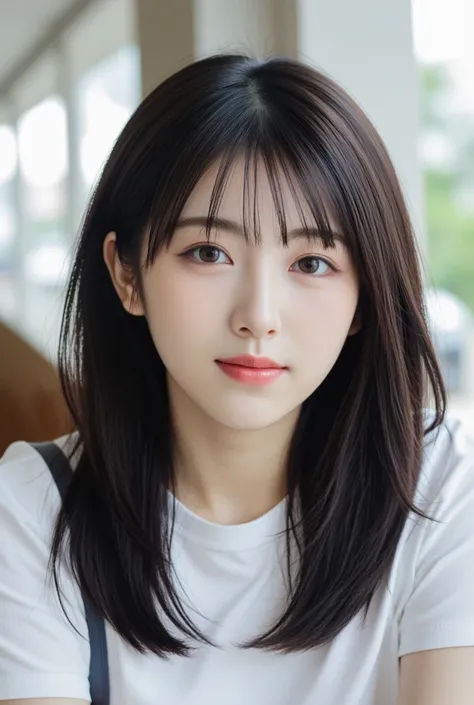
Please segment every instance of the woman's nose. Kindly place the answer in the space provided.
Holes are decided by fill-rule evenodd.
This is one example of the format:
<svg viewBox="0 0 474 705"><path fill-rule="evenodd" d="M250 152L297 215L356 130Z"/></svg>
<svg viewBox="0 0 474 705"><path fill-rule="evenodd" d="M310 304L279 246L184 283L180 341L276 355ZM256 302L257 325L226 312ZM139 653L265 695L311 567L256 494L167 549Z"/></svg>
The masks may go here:
<svg viewBox="0 0 474 705"><path fill-rule="evenodd" d="M271 272L260 267L257 271L246 277L245 281L242 285L232 315L231 325L234 333L242 337L260 339L274 337L281 331L280 303L281 287L279 292L278 284Z"/></svg>

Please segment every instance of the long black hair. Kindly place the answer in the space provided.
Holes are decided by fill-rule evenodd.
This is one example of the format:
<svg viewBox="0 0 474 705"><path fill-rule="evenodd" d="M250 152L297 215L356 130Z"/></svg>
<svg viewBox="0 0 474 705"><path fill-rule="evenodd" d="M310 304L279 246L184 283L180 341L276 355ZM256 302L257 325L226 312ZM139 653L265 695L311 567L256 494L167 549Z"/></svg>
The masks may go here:
<svg viewBox="0 0 474 705"><path fill-rule="evenodd" d="M446 392L424 318L422 283L415 239L394 168L380 139L364 113L345 92L326 76L296 61L274 58L262 62L238 55L221 55L191 64L162 83L140 105L120 135L105 166L85 218L68 287L62 327L59 363L63 390L78 433L79 463L56 524L50 562L57 581L60 560L67 560L75 578L98 611L133 648L162 655L190 655L194 642L210 643L189 618L175 591L170 549L174 513L169 511L167 488L173 485L173 431L169 412L165 370L143 317L130 316L117 297L103 258L104 237L115 230L120 261L132 267L140 287L140 255L147 246L147 267L171 239L183 205L206 169L218 162L220 166L209 209L211 221L218 209L230 170L237 156L245 156L248 176L257 157L262 159L270 180L283 238L287 235L280 186L282 173L302 194L326 243L333 241L327 210L335 214L359 276L361 331L347 340L336 363L320 387L304 402L288 455L288 553L292 533L297 539L299 573L290 590L286 610L267 632L245 646L290 653L327 643L359 612L367 609L376 590L384 582L409 511L420 513L413 504L426 432L442 424ZM436 409L429 430L423 422L423 408L429 393ZM296 532L295 498L298 493L300 521ZM249 224L247 237L256 236Z"/></svg>

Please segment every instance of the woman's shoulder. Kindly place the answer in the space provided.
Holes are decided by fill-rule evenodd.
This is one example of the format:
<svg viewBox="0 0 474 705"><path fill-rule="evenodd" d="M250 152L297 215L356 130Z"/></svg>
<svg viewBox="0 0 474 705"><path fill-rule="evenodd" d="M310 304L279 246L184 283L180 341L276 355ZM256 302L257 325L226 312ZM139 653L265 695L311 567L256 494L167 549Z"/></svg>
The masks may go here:
<svg viewBox="0 0 474 705"><path fill-rule="evenodd" d="M49 524L57 510L60 500L52 475L44 459L32 444L24 441L17 441L9 446L0 459L0 505L5 513L10 514L15 512L16 516L29 521L35 520L42 525ZM57 447L67 454L73 449L74 433L52 441Z"/></svg>
<svg viewBox="0 0 474 705"><path fill-rule="evenodd" d="M37 444L28 442L23 440L18 440L8 446L0 458L0 477L11 477L9 472L13 466L21 473L30 469L34 466L46 467L44 462L41 456L36 449ZM71 433L47 442L47 444L53 444L68 456L74 449L78 438L77 433Z"/></svg>
<svg viewBox="0 0 474 705"><path fill-rule="evenodd" d="M465 423L449 414L439 426L425 434L423 461L414 504L425 516L410 515L394 564L391 577L391 593L396 604L400 630L399 656L418 651L474 645L474 621L468 617L472 614L472 597L474 593L474 440ZM427 428L432 423L434 416L427 413Z"/></svg>
<svg viewBox="0 0 474 705"><path fill-rule="evenodd" d="M36 696L74 698L90 703L88 677L90 652L81 594L66 565L61 564L58 576L61 592L61 600L55 588L50 569L51 546L55 521L61 501L53 476L39 453L28 443L16 442L7 449L0 461L0 610L2 614L2 626L0 656L0 701L31 697L32 692ZM69 445L70 437L64 437L55 442L63 450Z"/></svg>
<svg viewBox="0 0 474 705"><path fill-rule="evenodd" d="M474 436L464 421L449 413L440 425L426 433L424 441L423 458L417 493L417 506L422 505L421 509L426 509L434 504L440 507L458 498L466 492L472 495L474 513ZM427 411L425 415L425 428L429 428L434 418L434 413Z"/></svg>

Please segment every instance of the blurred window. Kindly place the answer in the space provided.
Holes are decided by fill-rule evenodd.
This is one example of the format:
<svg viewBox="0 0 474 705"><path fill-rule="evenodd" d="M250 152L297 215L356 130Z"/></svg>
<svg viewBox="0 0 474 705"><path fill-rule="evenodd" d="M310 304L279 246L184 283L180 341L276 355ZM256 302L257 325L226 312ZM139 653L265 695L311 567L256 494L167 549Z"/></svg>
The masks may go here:
<svg viewBox="0 0 474 705"><path fill-rule="evenodd" d="M92 189L118 135L139 101L139 56L136 46L124 46L92 67L73 85L71 106L74 113L71 123L76 126L77 134L70 136L65 105L58 95L51 95L24 113L18 121L18 143L22 212L22 301L21 324L31 339L49 355L54 355L57 346L64 289L69 270L76 231ZM69 163L69 143L72 137L78 146L77 174L71 179L78 193L68 191ZM71 209L77 210L71 218Z"/></svg>
<svg viewBox="0 0 474 705"><path fill-rule="evenodd" d="M140 77L139 52L137 46L129 45L121 48L90 69L78 82L76 90L76 98L80 151L80 168L83 200L87 198L94 183L109 154L116 139L140 100Z"/></svg>
<svg viewBox="0 0 474 705"><path fill-rule="evenodd" d="M474 3L470 0L412 0L415 49L419 63L421 108L420 152L424 176L429 250L428 259L431 288L428 292L428 309L434 336L449 389L452 408L474 426L474 93L472 89L472 76L474 72L474 44L471 37L474 24Z"/></svg>
<svg viewBox="0 0 474 705"><path fill-rule="evenodd" d="M16 229L17 224L16 217L14 187L14 180L16 175L17 161L17 150L14 132L10 125L0 123L0 315L8 320L13 319L15 310L15 251Z"/></svg>
<svg viewBox="0 0 474 705"><path fill-rule="evenodd" d="M22 320L23 325L35 340L44 340L47 345L51 336L55 340L59 313L57 307L68 270L68 256L70 237L67 231L67 189L68 167L67 123L64 105L58 96L52 95L22 114L18 123L18 145L22 214L22 282L24 286Z"/></svg>
<svg viewBox="0 0 474 705"><path fill-rule="evenodd" d="M140 54L135 42L135 9L132 0L97 0L85 9L21 76L2 100L0 115L0 318L8 322L50 358L55 358L64 292L76 238L89 197L118 135L141 98Z"/></svg>

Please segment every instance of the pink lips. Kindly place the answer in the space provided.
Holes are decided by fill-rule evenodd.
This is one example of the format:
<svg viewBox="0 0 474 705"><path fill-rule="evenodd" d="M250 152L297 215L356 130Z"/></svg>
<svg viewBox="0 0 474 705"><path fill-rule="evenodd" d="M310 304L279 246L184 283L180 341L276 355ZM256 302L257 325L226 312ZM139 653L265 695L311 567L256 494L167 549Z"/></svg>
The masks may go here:
<svg viewBox="0 0 474 705"><path fill-rule="evenodd" d="M262 386L270 383L281 377L287 369L269 358L259 357L248 355L242 355L227 359L215 360L222 371L231 378L242 383L254 386Z"/></svg>

